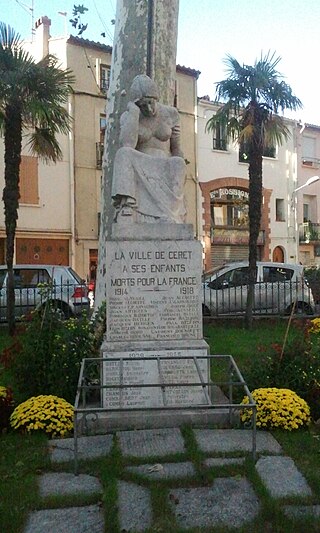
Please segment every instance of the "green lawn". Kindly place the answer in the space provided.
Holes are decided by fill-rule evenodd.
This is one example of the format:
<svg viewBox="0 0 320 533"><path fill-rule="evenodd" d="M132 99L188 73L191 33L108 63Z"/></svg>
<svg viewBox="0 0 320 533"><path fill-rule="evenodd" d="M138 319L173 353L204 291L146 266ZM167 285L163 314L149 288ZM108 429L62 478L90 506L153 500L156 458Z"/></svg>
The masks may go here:
<svg viewBox="0 0 320 533"><path fill-rule="evenodd" d="M58 498L44 503L40 501L37 490L36 476L42 472L54 469L73 472L73 464L52 467L49 463L46 448L47 438L41 435L30 436L8 433L0 436L0 531L4 533L22 533L25 521L30 510L45 506L81 505L93 503L92 498ZM254 467L249 458L244 465L227 469L207 472L201 469L203 454L198 448L190 426L182 428L187 448L184 457L172 457L171 460L190 460L194 462L198 473L194 480L189 480L185 486L199 485L211 483L215 476L228 475L245 475L254 483L262 504L261 512L255 523L243 529L246 533L288 533L294 531L301 533L320 532L320 522L293 522L284 518L279 502L271 499L259 482ZM259 349L259 345L268 345L272 342L282 343L286 332L287 322L280 320L269 323L265 321L255 322L253 331L247 331L233 323L207 325L204 329L205 338L210 345L212 354L232 354L244 376L248 365L254 358L259 364L259 358L263 356ZM274 435L283 447L285 453L292 457L312 488L314 497L308 499L308 503L320 503L320 427L312 426L308 429L290 432L276 431ZM96 475L100 478L104 488L103 503L105 511L106 533L120 533L117 517L117 503L116 480L120 478L140 483L139 478L124 471L125 464L139 464L138 460L124 460L115 444L111 457L92 461L80 462L80 472ZM156 526L147 533L183 533L175 524L168 503L168 493L170 487L182 485L181 481L147 481L146 485L150 487ZM0 331L0 343L5 346L11 340ZM0 368L0 385L4 379L10 379L10 372L2 373ZM208 529L205 533L222 532L226 529ZM292 330L289 336L294 336L296 331ZM302 499L299 503L303 504L307 501ZM201 533L196 529L191 533Z"/></svg>
<svg viewBox="0 0 320 533"><path fill-rule="evenodd" d="M254 360L258 364L259 358L263 356L259 348L265 346L270 346L271 343L278 343L282 345L286 333L288 322L282 319L274 319L270 320L260 320L254 321L252 330L247 330L242 326L243 322L239 320L238 325L235 321L222 323L220 321L213 324L204 326L204 336L210 347L210 352L212 355L219 354L227 354L233 356L239 368L245 377L245 373L248 366ZM294 325L289 328L288 340L292 338L298 333L294 329Z"/></svg>

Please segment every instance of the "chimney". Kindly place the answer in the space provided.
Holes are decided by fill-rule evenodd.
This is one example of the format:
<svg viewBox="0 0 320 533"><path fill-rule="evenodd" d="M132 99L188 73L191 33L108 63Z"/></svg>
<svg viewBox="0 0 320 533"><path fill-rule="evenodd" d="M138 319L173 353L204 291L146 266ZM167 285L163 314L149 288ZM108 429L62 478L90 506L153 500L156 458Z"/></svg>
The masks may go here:
<svg viewBox="0 0 320 533"><path fill-rule="evenodd" d="M51 20L47 16L43 16L36 21L35 26L35 41L37 54L37 59L40 60L44 57L49 53L49 41L50 35L49 31L50 31Z"/></svg>

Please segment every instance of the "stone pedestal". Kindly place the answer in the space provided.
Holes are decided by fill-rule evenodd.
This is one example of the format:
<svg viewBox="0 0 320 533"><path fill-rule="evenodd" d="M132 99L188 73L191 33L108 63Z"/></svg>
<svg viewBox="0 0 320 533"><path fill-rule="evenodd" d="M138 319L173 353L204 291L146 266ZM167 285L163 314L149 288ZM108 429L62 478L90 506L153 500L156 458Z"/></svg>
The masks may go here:
<svg viewBox="0 0 320 533"><path fill-rule="evenodd" d="M201 379L207 383L209 375L207 360L200 358L208 353L202 330L202 294L201 290L202 250L200 242L193 239L191 226L180 224L142 224L126 229L123 237L121 226L114 225L114 239L106 243L107 259L106 263L107 281L106 293L107 303L107 333L102 348L102 356L107 359L103 366L103 385L131 384L136 385L164 383L177 385L163 389L159 387L134 387L122 389L104 389L102 405L108 409L123 408L128 410L141 407L152 407L206 405L208 401L207 388L201 387ZM200 383L180 388L178 383ZM194 356L201 357L195 361Z"/></svg>

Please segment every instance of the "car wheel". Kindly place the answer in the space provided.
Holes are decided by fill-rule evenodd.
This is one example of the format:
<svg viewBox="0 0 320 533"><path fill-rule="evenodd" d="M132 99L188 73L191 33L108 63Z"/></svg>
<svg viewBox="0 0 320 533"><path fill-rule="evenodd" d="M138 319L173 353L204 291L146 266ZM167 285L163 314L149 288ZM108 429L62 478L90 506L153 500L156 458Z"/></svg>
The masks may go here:
<svg viewBox="0 0 320 533"><path fill-rule="evenodd" d="M297 315L313 315L314 313L312 306L311 306L305 302L296 302L295 307L294 314ZM292 308L294 304L292 304L287 310L285 314L290 315L292 311Z"/></svg>
<svg viewBox="0 0 320 533"><path fill-rule="evenodd" d="M312 307L308 304L304 302L297 302L296 307L296 314L298 314L313 315L314 313Z"/></svg>

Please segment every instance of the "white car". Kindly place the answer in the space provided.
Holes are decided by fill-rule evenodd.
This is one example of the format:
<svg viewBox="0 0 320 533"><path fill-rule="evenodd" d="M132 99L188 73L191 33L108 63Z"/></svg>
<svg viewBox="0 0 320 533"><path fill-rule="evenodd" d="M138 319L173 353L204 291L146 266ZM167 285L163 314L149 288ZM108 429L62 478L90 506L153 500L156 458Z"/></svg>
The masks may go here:
<svg viewBox="0 0 320 533"><path fill-rule="evenodd" d="M89 312L90 306L90 301L88 297L88 289L84 282L72 268L68 266L50 265L28 265L14 265L13 269L14 273L15 287L15 316L18 318L29 313L31 311L45 305L45 302L49 299L53 302L55 306L64 317L68 317L80 315L84 311ZM0 320L5 321L7 318L6 314L7 308L7 266L0 266Z"/></svg>
<svg viewBox="0 0 320 533"><path fill-rule="evenodd" d="M294 304L296 313L312 315L314 311L314 301L312 292L303 275L303 265L297 264L266 262L257 262L257 267L253 311L260 314L289 314ZM203 315L233 314L244 313L246 308L248 285L248 262L238 262L225 265L216 269L209 274L204 276L203 291Z"/></svg>

